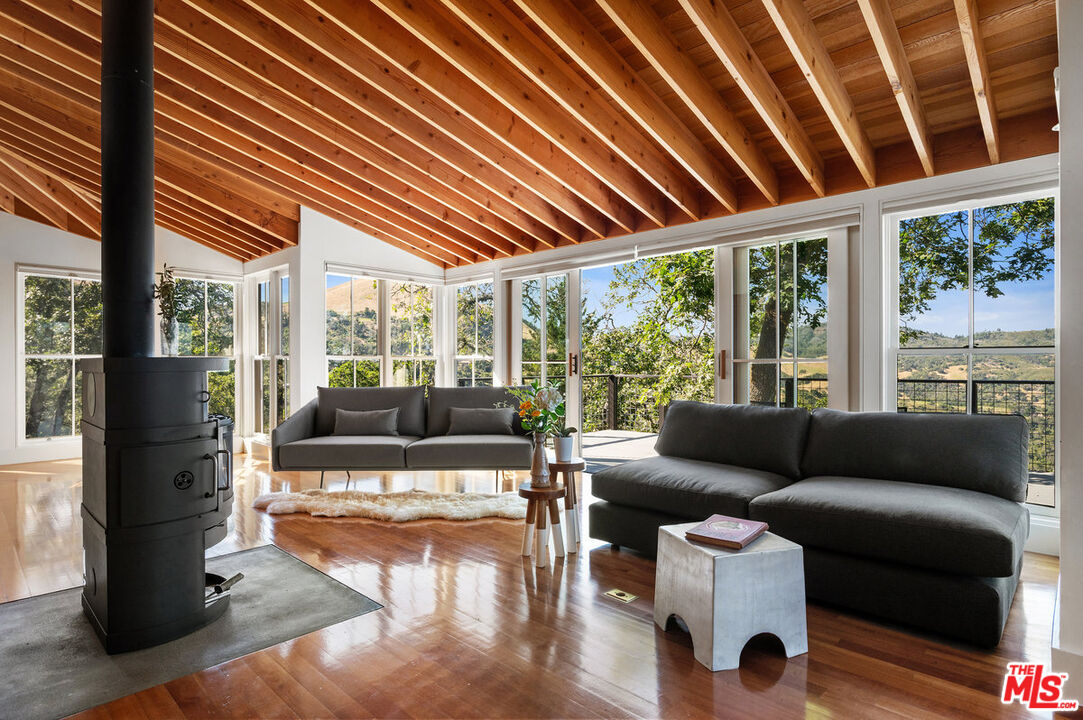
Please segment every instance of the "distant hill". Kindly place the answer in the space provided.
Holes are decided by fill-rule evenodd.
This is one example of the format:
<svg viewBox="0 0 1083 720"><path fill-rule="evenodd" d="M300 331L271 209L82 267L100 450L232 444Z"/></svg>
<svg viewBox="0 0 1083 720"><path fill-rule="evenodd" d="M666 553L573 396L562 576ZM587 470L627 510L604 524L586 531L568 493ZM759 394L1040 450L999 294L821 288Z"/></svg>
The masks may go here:
<svg viewBox="0 0 1083 720"><path fill-rule="evenodd" d="M975 344L980 347L1026 347L1053 346L1055 338L1055 332L1053 328L1035 330L1013 331L992 330L975 333ZM965 347L967 342L965 337L953 337L938 333L920 332L915 339L907 341L906 347L915 348L940 348Z"/></svg>

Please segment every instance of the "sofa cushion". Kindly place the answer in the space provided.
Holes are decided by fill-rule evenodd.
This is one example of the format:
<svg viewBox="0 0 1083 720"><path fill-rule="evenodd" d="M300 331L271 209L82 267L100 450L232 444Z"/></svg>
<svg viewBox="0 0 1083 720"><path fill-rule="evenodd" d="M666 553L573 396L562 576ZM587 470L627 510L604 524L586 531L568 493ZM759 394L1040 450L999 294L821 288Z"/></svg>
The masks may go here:
<svg viewBox="0 0 1083 720"><path fill-rule="evenodd" d="M659 454L687 459L704 461L755 469L782 475L794 480L800 478L800 462L809 423L809 414L804 408L779 408L744 405L724 405L687 401L673 401L668 408L655 448Z"/></svg>
<svg viewBox="0 0 1083 720"><path fill-rule="evenodd" d="M1026 420L1019 416L889 413L856 413L819 409L814 412L802 463L803 476L846 476L938 485L988 493L1013 501L1025 501L1028 472L1028 432Z"/></svg>
<svg viewBox="0 0 1083 720"><path fill-rule="evenodd" d="M450 420L447 435L466 435L489 434L512 435L517 412L511 408L468 408L452 407L449 414Z"/></svg>
<svg viewBox="0 0 1083 720"><path fill-rule="evenodd" d="M425 434L425 387L337 388L319 387L316 426L316 435L330 435L334 429L335 413L338 408L355 411L399 408L398 421L398 434L406 436L421 436Z"/></svg>
<svg viewBox="0 0 1083 720"><path fill-rule="evenodd" d="M985 493L955 488L886 480L828 476L809 478L755 499L750 504L751 518L767 522L771 531L802 545L928 569L982 577L1005 577L1015 572L1029 532L1029 513L1023 505Z"/></svg>
<svg viewBox="0 0 1083 720"><path fill-rule="evenodd" d="M296 441L282 445L279 449L280 463L284 469L387 469L405 467L405 448L419 438L412 436L360 436L334 435L315 437Z"/></svg>
<svg viewBox="0 0 1083 720"><path fill-rule="evenodd" d="M618 505L640 508L690 519L705 519L714 513L746 518L749 501L758 496L788 486L791 481L783 476L765 471L665 456L657 456L634 461L606 469L591 476L592 495Z"/></svg>
<svg viewBox="0 0 1083 720"><path fill-rule="evenodd" d="M434 387L429 387L427 429L425 435L430 436L447 435L450 425L450 411L452 407L461 408L492 408L497 407L518 408L518 401L506 387ZM514 434L522 434L523 430L516 414L513 424Z"/></svg>
<svg viewBox="0 0 1083 720"><path fill-rule="evenodd" d="M409 445L406 450L406 463L409 468L440 469L527 469L531 466L532 444L528 437L517 435L439 435L422 439Z"/></svg>
<svg viewBox="0 0 1083 720"><path fill-rule="evenodd" d="M333 435L398 435L397 420L399 409L395 408L384 410L354 411L338 408L336 411Z"/></svg>

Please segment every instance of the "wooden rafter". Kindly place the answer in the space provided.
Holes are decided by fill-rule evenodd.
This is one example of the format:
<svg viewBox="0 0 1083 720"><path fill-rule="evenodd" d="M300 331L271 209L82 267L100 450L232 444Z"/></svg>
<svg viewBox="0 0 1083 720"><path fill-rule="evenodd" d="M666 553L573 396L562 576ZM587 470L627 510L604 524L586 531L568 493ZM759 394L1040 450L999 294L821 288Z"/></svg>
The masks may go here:
<svg viewBox="0 0 1083 720"><path fill-rule="evenodd" d="M857 0L893 93L897 101L916 151L927 176L934 175L932 138L929 130L924 107L888 0Z"/></svg>
<svg viewBox="0 0 1083 720"><path fill-rule="evenodd" d="M747 128L737 119L703 75L693 60L680 47L650 6L642 0L598 0L598 4L605 10L611 19L646 58L703 125L731 156L770 202L775 205L779 200L778 176L775 169L749 134Z"/></svg>
<svg viewBox="0 0 1083 720"><path fill-rule="evenodd" d="M984 132L991 164L1000 163L999 136L999 129L993 95L989 69L979 22L979 16L976 0L955 0L954 4L959 23L959 29L982 128Z"/></svg>
<svg viewBox="0 0 1083 720"><path fill-rule="evenodd" d="M873 187L876 181L874 150L858 117L852 100L802 0L763 0L763 4L832 124L868 186Z"/></svg>
<svg viewBox="0 0 1083 720"><path fill-rule="evenodd" d="M826 191L823 161L804 128L728 10L717 0L680 0L680 4L695 26L743 92L817 195L823 196Z"/></svg>
<svg viewBox="0 0 1083 720"><path fill-rule="evenodd" d="M521 92L522 76L481 43L448 21L445 14L435 6L423 0L372 0L375 4L473 81L515 113L518 117L572 157L586 170L595 176L659 227L667 225L664 197L653 184L625 162L594 141L590 133L567 117L558 104L544 95Z"/></svg>
<svg viewBox="0 0 1083 720"><path fill-rule="evenodd" d="M56 227L89 237L100 238L100 213L81 196L59 180L46 174L5 149L0 151L0 183L9 193L18 198L50 220Z"/></svg>

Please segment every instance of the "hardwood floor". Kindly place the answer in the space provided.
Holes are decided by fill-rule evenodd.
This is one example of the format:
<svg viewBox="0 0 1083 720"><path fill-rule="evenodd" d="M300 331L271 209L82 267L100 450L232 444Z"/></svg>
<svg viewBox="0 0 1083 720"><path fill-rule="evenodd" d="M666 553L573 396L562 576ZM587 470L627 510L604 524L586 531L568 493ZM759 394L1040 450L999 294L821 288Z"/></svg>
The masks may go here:
<svg viewBox="0 0 1083 720"><path fill-rule="evenodd" d="M260 492L318 486L319 474L271 473L267 464L248 460L238 469L234 532L214 550L215 554L271 542L385 605L384 609L101 706L77 716L87 718L412 717L764 717L1033 717L1019 705L1003 706L998 698L1007 661L1048 662L1057 558L1027 554L1023 578L1002 643L995 652L979 651L811 603L808 609L809 653L787 661L772 638L755 639L745 650L741 670L712 673L695 662L687 634L658 631L652 621L654 565L649 559L593 542L550 570L537 570L519 556L521 526L512 520L426 521L395 525L356 519L317 519L306 516L268 516L249 507ZM0 467L0 600L6 601L81 584L80 463L66 461ZM493 473L404 473L367 476L354 486L365 489L493 490ZM601 596L614 587L640 596L627 606ZM507 476L503 488L510 491L518 479ZM335 475L332 484L341 487L346 476Z"/></svg>

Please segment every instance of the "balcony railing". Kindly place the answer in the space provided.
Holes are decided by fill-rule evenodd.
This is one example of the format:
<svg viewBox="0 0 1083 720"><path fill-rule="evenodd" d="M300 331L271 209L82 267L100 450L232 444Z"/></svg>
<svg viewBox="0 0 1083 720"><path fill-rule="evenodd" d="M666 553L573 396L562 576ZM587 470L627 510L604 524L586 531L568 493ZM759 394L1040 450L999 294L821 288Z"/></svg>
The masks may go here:
<svg viewBox="0 0 1083 720"><path fill-rule="evenodd" d="M660 399L657 387L661 377L657 374L634 374L613 373L609 374L586 374L582 376L583 430L589 432L608 429L657 433L664 413L664 404ZM687 375L676 388L670 390L669 395L674 398L707 401L712 400L713 386L708 377L706 384L703 379Z"/></svg>
<svg viewBox="0 0 1083 720"><path fill-rule="evenodd" d="M906 379L897 381L897 408L899 412L971 413L976 414L1019 414L1027 420L1030 431L1029 456L1031 473L1053 473L1055 457L1055 383L1049 380L975 380L971 382L969 396L967 380Z"/></svg>

